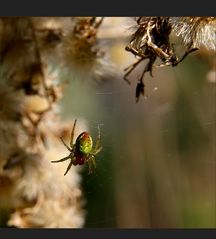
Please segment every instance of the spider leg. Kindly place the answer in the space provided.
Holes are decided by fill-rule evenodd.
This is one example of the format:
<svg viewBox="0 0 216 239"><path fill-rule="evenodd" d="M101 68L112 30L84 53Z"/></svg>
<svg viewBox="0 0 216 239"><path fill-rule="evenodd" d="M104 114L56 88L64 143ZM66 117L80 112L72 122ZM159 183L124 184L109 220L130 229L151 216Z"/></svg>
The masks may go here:
<svg viewBox="0 0 216 239"><path fill-rule="evenodd" d="M96 148L96 146L92 154L95 155L96 155L101 151L103 147L101 145Z"/></svg>
<svg viewBox="0 0 216 239"><path fill-rule="evenodd" d="M96 164L95 157L91 157L93 158L90 160L92 160L92 164L94 167L95 168L96 168Z"/></svg>
<svg viewBox="0 0 216 239"><path fill-rule="evenodd" d="M71 152L72 152L72 149L68 148L70 147L68 146L67 145L64 141L62 137L60 137L61 140L65 147Z"/></svg>
<svg viewBox="0 0 216 239"><path fill-rule="evenodd" d="M96 169L96 163L94 155L91 155L87 162L88 162L89 170L88 174L91 174L93 171L94 170ZM91 169L94 168L93 170Z"/></svg>
<svg viewBox="0 0 216 239"><path fill-rule="evenodd" d="M56 163L65 161L70 158L70 154L69 156L63 158L59 160L53 161L50 162L55 163Z"/></svg>
<svg viewBox="0 0 216 239"><path fill-rule="evenodd" d="M77 118L74 122L73 129L72 127L71 135L70 146L73 147L73 141L75 128L77 120Z"/></svg>
<svg viewBox="0 0 216 239"><path fill-rule="evenodd" d="M71 158L71 161L68 166L66 172L65 171L64 176L66 175L72 166L73 164L73 160Z"/></svg>
<svg viewBox="0 0 216 239"><path fill-rule="evenodd" d="M98 124L98 133L95 146L93 150L92 154L95 155L101 151L102 149L101 143L101 139L100 128Z"/></svg>

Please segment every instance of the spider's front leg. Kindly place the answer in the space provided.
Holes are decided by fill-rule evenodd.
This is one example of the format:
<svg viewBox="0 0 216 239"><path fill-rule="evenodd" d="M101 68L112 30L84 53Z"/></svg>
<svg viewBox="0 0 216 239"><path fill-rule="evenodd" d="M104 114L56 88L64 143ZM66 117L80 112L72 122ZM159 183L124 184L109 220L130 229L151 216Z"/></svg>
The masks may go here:
<svg viewBox="0 0 216 239"><path fill-rule="evenodd" d="M71 152L72 152L72 150L64 141L62 137L60 137L61 140L65 147Z"/></svg>
<svg viewBox="0 0 216 239"><path fill-rule="evenodd" d="M72 154L70 158L72 159L71 160L69 164L65 173L64 174L65 177L67 173L68 173L74 162L74 158Z"/></svg>
<svg viewBox="0 0 216 239"><path fill-rule="evenodd" d="M76 125L77 119L74 121L73 129L72 127L71 136L70 143L71 149L73 147L73 143L74 133Z"/></svg>
<svg viewBox="0 0 216 239"><path fill-rule="evenodd" d="M99 153L102 149L101 140L100 128L98 124L98 133L95 146L93 150L92 149L92 154L95 155Z"/></svg>

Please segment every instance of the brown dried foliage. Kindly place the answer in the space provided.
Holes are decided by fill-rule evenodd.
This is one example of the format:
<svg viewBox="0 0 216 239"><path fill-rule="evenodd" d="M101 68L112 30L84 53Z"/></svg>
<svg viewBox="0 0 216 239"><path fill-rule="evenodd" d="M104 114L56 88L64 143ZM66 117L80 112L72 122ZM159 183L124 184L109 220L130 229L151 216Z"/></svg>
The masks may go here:
<svg viewBox="0 0 216 239"><path fill-rule="evenodd" d="M157 58L163 63L158 67L167 66L172 66L174 67L184 60L187 55L192 52L198 50L199 47L203 45L207 48L215 50L216 39L215 38L216 21L215 17L181 17L177 18L167 17L136 17L137 29L131 39L129 44L126 46L126 50L130 52L139 59L133 64L125 69L124 79L130 84L128 77L140 63L147 59L149 60L142 73L138 81L136 89L136 101L138 102L140 95L144 95L144 82L143 82L145 73L150 72L151 77L153 70L154 64ZM176 32L177 36L181 36L186 47L186 51L180 59L177 56L175 52L174 45L170 43L170 35L172 31Z"/></svg>
<svg viewBox="0 0 216 239"><path fill-rule="evenodd" d="M80 184L79 168L74 167L66 177L63 176L64 164L54 168L50 161L58 159L66 152L59 139L71 131L72 123L67 124L61 121L58 112L58 102L62 95L63 86L60 80L61 67L68 63L67 53L66 41L81 42L89 46L90 52L96 41L97 30L102 21L95 18L44 18L22 17L0 18L0 95L1 99L0 106L0 142L1 146L0 161L0 209L7 208L13 212L10 216L8 225L25 228L30 227L81 227L84 222L83 202ZM59 62L59 68L54 71L52 65ZM72 58L76 59L76 56L72 50ZM83 49L79 48L79 53L82 54ZM95 62L98 56L94 55Z"/></svg>

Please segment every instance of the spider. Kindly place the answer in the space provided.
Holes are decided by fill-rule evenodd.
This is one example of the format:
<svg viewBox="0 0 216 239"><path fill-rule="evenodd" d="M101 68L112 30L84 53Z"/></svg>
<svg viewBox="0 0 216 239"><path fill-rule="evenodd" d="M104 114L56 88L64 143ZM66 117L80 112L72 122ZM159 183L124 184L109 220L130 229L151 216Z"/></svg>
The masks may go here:
<svg viewBox="0 0 216 239"><path fill-rule="evenodd" d="M75 129L77 120L75 120L74 123L71 134L70 145L70 147L66 144L62 138L60 138L65 147L71 152L68 156L61 159L60 160L52 161L50 162L55 163L62 162L68 159L72 159L71 160L64 175L65 176L68 172L73 164L74 166L78 165L82 165L86 163L87 161L89 168L89 174L92 173L92 168L96 169L96 165L95 156L102 150L100 134L100 129L98 126L98 134L96 142L95 147L93 147L93 142L92 138L89 133L85 132L82 132L77 138L74 144L73 145L74 133Z"/></svg>

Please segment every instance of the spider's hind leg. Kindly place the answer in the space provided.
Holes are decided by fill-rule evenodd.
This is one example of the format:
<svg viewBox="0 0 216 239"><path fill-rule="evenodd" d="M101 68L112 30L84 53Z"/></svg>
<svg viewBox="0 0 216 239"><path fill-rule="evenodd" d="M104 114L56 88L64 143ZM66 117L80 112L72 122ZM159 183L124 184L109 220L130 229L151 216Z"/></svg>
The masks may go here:
<svg viewBox="0 0 216 239"><path fill-rule="evenodd" d="M66 172L65 171L64 176L66 176L66 175L69 171L72 166L74 161L71 159L71 161L68 166Z"/></svg>
<svg viewBox="0 0 216 239"><path fill-rule="evenodd" d="M70 158L70 154L69 156L63 158L59 160L53 161L50 162L55 163L56 163L65 161Z"/></svg>

